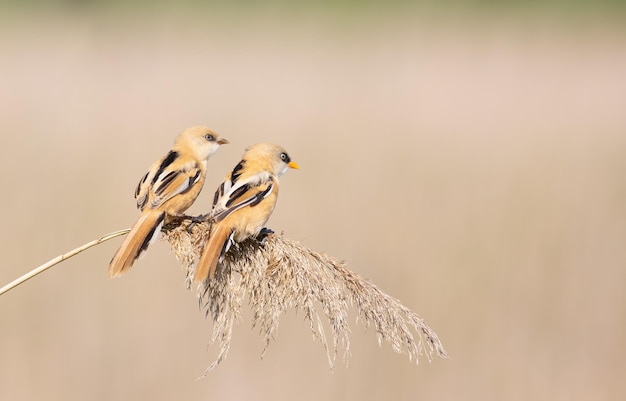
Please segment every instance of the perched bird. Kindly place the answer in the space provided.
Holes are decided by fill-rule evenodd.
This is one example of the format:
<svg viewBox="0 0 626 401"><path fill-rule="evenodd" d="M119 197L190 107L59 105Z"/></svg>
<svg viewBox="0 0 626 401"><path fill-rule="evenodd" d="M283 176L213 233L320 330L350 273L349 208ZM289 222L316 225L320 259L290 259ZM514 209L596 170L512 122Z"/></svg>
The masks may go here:
<svg viewBox="0 0 626 401"><path fill-rule="evenodd" d="M285 150L280 146L268 143L260 143L247 148L241 160L226 177L215 193L212 210L209 216L213 223L210 235L195 269L194 280L199 282L214 275L219 263L234 241L241 242L248 238L256 236L260 233L274 209L278 194L279 184L278 177L285 173L288 168L299 169L298 164L292 161Z"/></svg>
<svg viewBox="0 0 626 401"><path fill-rule="evenodd" d="M133 264L157 237L163 225L172 217L181 216L184 211L188 209L198 196L204 183L208 159L217 151L220 146L229 142L207 127L201 126L195 126L184 131L177 137L171 150L160 160L153 164L149 170L140 181L135 192L135 196L141 215L128 234L109 264L109 276L115 277L130 269Z"/></svg>

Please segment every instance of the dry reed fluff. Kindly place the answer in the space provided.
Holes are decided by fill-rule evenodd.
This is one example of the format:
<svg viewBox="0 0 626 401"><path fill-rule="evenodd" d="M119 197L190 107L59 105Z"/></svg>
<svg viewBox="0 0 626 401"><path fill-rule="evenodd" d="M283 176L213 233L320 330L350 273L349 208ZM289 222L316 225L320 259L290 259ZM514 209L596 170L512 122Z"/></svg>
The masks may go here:
<svg viewBox="0 0 626 401"><path fill-rule="evenodd" d="M355 305L367 328L373 327L377 334L379 345L385 342L389 343L394 351L407 354L411 361L418 362L418 356L425 354L429 362L434 354L445 359L447 354L436 334L417 314L347 268L345 263L311 250L296 241L290 240L279 235L271 234L261 243L254 238L232 246L214 278L203 282L198 287L198 294L201 305L214 322L213 335L210 344L218 342L220 347L218 357L207 369L205 373L217 366L228 354L234 323L240 318L243 305L246 298L253 313L253 326L258 328L265 342L264 353L278 328L280 316L290 308L303 312L313 336L321 341L327 352L329 364L333 368L338 353L342 350L346 365L349 355L349 343L348 306ZM209 224L196 224L189 233L187 220L181 223L164 228L163 233L186 272L188 289L192 287L195 263L210 232ZM327 338L320 309L330 324L332 339Z"/></svg>

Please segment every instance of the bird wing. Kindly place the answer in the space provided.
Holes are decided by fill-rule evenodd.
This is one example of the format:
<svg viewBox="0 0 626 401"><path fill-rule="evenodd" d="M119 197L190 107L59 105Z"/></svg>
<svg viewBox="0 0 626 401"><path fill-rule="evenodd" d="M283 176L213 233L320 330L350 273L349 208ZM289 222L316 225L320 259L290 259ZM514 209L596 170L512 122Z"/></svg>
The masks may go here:
<svg viewBox="0 0 626 401"><path fill-rule="evenodd" d="M150 169L142 178L138 184L135 193L135 197L138 209L143 211L150 199L149 208L157 208L175 196L183 193L188 190L201 179L202 173L201 167L197 161L181 154L179 151L171 150L165 157L152 165Z"/></svg>
<svg viewBox="0 0 626 401"><path fill-rule="evenodd" d="M147 202L149 195L150 191L150 187L149 183L156 172L156 168L151 168L142 178L139 182L136 188L135 193L135 197L137 204L137 208L143 211Z"/></svg>
<svg viewBox="0 0 626 401"><path fill-rule="evenodd" d="M221 184L216 193L212 215L215 221L219 222L237 210L247 206L254 206L271 194L275 185L273 177L268 172L261 172L245 178L237 179L233 181L229 177Z"/></svg>
<svg viewBox="0 0 626 401"><path fill-rule="evenodd" d="M176 196L184 193L194 186L201 178L202 172L200 166L196 161L192 160L183 164L173 164L166 168L157 176L154 179L151 187L152 197L150 204L150 208L156 208Z"/></svg>

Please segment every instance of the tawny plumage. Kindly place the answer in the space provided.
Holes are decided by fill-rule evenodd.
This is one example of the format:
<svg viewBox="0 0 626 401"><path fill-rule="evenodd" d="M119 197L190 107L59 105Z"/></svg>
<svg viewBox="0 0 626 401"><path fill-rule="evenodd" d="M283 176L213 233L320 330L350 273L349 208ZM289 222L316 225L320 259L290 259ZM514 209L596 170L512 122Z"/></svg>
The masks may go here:
<svg viewBox="0 0 626 401"><path fill-rule="evenodd" d="M229 142L205 126L196 126L183 131L176 139L172 148L164 157L152 165L149 170L140 181L135 192L138 209L142 212L111 261L109 267L109 276L114 277L126 272L157 237L163 225L171 216L179 216L188 209L198 196L203 186L206 172L207 161L218 149L221 145Z"/></svg>
<svg viewBox="0 0 626 401"><path fill-rule="evenodd" d="M300 168L297 164L291 160L286 151L280 146L267 143L262 143L248 147L242 159L226 177L216 191L210 218L213 223L211 233L195 269L194 281L202 281L213 276L220 261L228 250L233 241L238 242L258 235L274 210L278 194L279 184L278 177L285 173L288 168Z"/></svg>

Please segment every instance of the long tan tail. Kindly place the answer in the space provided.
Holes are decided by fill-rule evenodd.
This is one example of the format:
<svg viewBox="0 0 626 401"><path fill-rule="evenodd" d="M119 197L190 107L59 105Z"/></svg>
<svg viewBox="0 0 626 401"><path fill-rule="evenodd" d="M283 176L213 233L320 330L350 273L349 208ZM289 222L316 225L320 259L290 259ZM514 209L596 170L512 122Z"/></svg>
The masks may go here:
<svg viewBox="0 0 626 401"><path fill-rule="evenodd" d="M133 263L137 260L148 247L158 236L164 221L165 216L165 212L150 210L143 213L135 223L112 259L109 266L109 273L110 277L115 277L122 274L132 267Z"/></svg>
<svg viewBox="0 0 626 401"><path fill-rule="evenodd" d="M196 282L200 282L207 278L213 277L216 271L219 260L228 249L230 238L229 238L233 232L222 224L217 223L217 224L213 226L208 240L203 250L195 269L194 279Z"/></svg>

